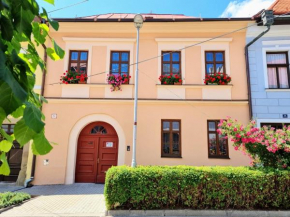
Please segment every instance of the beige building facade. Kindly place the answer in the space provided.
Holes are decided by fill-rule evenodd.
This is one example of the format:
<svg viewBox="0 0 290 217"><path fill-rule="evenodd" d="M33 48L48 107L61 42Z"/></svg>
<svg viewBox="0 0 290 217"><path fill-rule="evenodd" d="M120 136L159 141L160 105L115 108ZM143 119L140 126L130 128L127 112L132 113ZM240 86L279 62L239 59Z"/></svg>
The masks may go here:
<svg viewBox="0 0 290 217"><path fill-rule="evenodd" d="M250 21L246 19L231 19L200 20L188 17L166 18L143 15L145 21L140 32L140 61L150 59L139 64L138 128L137 133L137 165L180 165L211 166L217 165L230 166L238 166L249 165L249 159L240 152L234 150L230 141L216 134L217 121L230 116L246 124L249 120L249 112L247 93L247 82L244 53L246 29L209 41L208 39L247 26ZM48 60L44 96L49 102L42 107L46 118L46 135L50 142L57 143L49 154L44 156L37 156L34 185L51 184L71 184L75 182L103 182L106 170L113 165L130 165L132 158L134 85L136 46L136 30L130 16L121 19L91 17L80 19L60 19L60 28L58 32L49 33L66 52L65 59L57 61ZM124 72L131 76L129 83L121 85L123 91L112 91L106 81L108 73L113 73L114 61L119 61L119 67L125 68ZM83 64L83 69L88 76L87 84L61 84L60 75L78 64ZM222 64L222 69L233 79L229 85L205 85L203 79L210 68L218 67L217 64ZM166 70L181 73L182 85L162 85L158 78ZM165 53L174 52L170 57L160 56ZM84 64L76 61L84 59ZM212 63L207 61L213 57Z"/></svg>

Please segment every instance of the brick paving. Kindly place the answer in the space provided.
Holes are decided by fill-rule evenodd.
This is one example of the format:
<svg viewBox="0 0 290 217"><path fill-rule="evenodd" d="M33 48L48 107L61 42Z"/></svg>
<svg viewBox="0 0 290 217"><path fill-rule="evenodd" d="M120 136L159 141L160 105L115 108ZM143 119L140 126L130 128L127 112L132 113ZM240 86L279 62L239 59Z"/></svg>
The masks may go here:
<svg viewBox="0 0 290 217"><path fill-rule="evenodd" d="M38 195L37 197L25 203L20 206L15 207L0 214L2 216L13 216L17 217L20 216L24 217L33 216L49 216L53 217L76 216L105 216L105 202L103 193L104 185L98 184L84 184L76 183L78 184L66 185L57 185L35 186L17 191L20 192L26 192L32 195Z"/></svg>

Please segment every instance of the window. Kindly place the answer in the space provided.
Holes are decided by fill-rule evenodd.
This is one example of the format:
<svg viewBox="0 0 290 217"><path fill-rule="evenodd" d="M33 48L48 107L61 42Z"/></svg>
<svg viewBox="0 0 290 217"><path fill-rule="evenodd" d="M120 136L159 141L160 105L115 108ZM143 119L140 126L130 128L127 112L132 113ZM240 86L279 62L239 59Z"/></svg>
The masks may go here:
<svg viewBox="0 0 290 217"><path fill-rule="evenodd" d="M178 50L178 52L168 51L163 51L162 54L162 75L170 75L171 73L174 75L178 74L181 75L181 54Z"/></svg>
<svg viewBox="0 0 290 217"><path fill-rule="evenodd" d="M268 126L270 129L272 127L276 129L283 129L284 126L289 126L290 124L289 123L283 124L285 123L261 123L261 127L266 126Z"/></svg>
<svg viewBox="0 0 290 217"><path fill-rule="evenodd" d="M208 120L208 157L211 158L229 158L228 149L228 141L225 135L219 135L217 132L219 120Z"/></svg>
<svg viewBox="0 0 290 217"><path fill-rule="evenodd" d="M88 55L88 51L70 51L69 67L68 67L70 71L75 71L86 74L87 73Z"/></svg>
<svg viewBox="0 0 290 217"><path fill-rule="evenodd" d="M278 89L289 88L289 67L288 56L287 52L283 52L277 53L268 52L266 55L267 67L268 80L269 88L274 88Z"/></svg>
<svg viewBox="0 0 290 217"><path fill-rule="evenodd" d="M212 74L220 72L221 73L226 73L225 66L225 55L224 51L206 51L205 54L205 62L206 74Z"/></svg>
<svg viewBox="0 0 290 217"><path fill-rule="evenodd" d="M107 130L102 126L95 126L95 127L91 129L91 134L107 134Z"/></svg>
<svg viewBox="0 0 290 217"><path fill-rule="evenodd" d="M161 137L161 157L181 157L181 121L179 120L162 120L161 123L162 130L160 131L162 132Z"/></svg>
<svg viewBox="0 0 290 217"><path fill-rule="evenodd" d="M130 52L128 51L111 51L111 55L110 70L110 74L117 75L127 75L128 78L129 76L129 64Z"/></svg>

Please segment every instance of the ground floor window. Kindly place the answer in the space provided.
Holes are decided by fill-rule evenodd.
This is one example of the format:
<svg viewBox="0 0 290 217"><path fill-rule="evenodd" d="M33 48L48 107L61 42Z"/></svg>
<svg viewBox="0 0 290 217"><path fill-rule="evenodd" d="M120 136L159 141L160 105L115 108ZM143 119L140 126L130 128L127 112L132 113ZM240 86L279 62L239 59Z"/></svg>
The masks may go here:
<svg viewBox="0 0 290 217"><path fill-rule="evenodd" d="M270 129L272 127L276 129L282 129L284 125L285 126L289 126L290 124L290 123L261 123L261 127L266 126L268 126Z"/></svg>
<svg viewBox="0 0 290 217"><path fill-rule="evenodd" d="M219 135L217 132L219 120L208 120L207 124L208 144L208 157L211 158L229 158L228 147L228 140L226 136L224 135Z"/></svg>
<svg viewBox="0 0 290 217"><path fill-rule="evenodd" d="M179 120L161 120L161 128L162 126L161 133L161 157L181 157L181 121Z"/></svg>

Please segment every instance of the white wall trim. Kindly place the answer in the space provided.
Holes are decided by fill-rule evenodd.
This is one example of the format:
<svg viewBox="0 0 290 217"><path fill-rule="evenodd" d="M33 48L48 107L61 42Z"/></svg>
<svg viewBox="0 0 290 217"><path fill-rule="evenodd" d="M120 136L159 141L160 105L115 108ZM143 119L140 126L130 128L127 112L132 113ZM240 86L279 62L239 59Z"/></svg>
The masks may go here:
<svg viewBox="0 0 290 217"><path fill-rule="evenodd" d="M206 41L210 39L211 38L155 38L155 41L158 42L195 42ZM218 39L214 39L209 42L230 42L234 39L230 38L216 38Z"/></svg>
<svg viewBox="0 0 290 217"><path fill-rule="evenodd" d="M287 118L283 119L256 119L256 125L257 127L261 127L261 123L264 123L262 122L267 123L290 123L290 119L286 119Z"/></svg>
<svg viewBox="0 0 290 217"><path fill-rule="evenodd" d="M184 44L177 43L159 42L158 43L158 56L162 55L162 51L173 51L182 49L184 50L181 50L181 69L182 83L185 84L186 82L185 58L185 49L183 49L185 46ZM160 77L161 73L161 64L162 60L160 59L163 57L159 57L161 58L158 58L158 74L156 79L156 83L158 84L162 84L161 83L158 78Z"/></svg>
<svg viewBox="0 0 290 217"><path fill-rule="evenodd" d="M83 128L92 122L101 121L105 122L113 126L117 133L119 141L118 156L118 165L123 165L125 162L125 144L126 140L124 132L120 124L113 118L112 117L105 114L91 114L93 115L89 115L82 118L73 126L71 131L69 137L67 160L66 171L65 184L73 184L75 180L75 170L76 160L77 150L77 146L79 135Z"/></svg>
<svg viewBox="0 0 290 217"><path fill-rule="evenodd" d="M272 25L271 28L272 29L268 32L267 32L265 36L263 36L264 38L271 37L285 37L290 36L290 25ZM258 35L263 31L267 29L266 28L265 26L252 26L249 28L247 28L246 38L255 37ZM247 24L249 25L253 24L251 23Z"/></svg>
<svg viewBox="0 0 290 217"><path fill-rule="evenodd" d="M136 42L136 39L134 38L84 38L68 37L64 37L62 38L64 41L71 42L81 42L79 41L84 42Z"/></svg>
<svg viewBox="0 0 290 217"><path fill-rule="evenodd" d="M202 83L203 85L206 72L205 67L205 51L224 51L225 53L225 66L226 74L230 75L231 70L230 65L230 48L229 43L221 43L219 44L202 44L201 47L201 52L202 76L201 85Z"/></svg>
<svg viewBox="0 0 290 217"><path fill-rule="evenodd" d="M262 44L265 45L290 45L290 40L275 40L271 41L262 41Z"/></svg>
<svg viewBox="0 0 290 217"><path fill-rule="evenodd" d="M288 51L288 59L289 59L288 61L290 62L290 46L288 47L284 47L274 46L276 47L272 47L262 48L262 52L263 66L264 80L265 84L265 88L268 88L269 87L268 82L267 65L266 58L266 54L269 50L270 52L279 51ZM283 89L280 90L283 91ZM273 40L272 42L274 42Z"/></svg>

